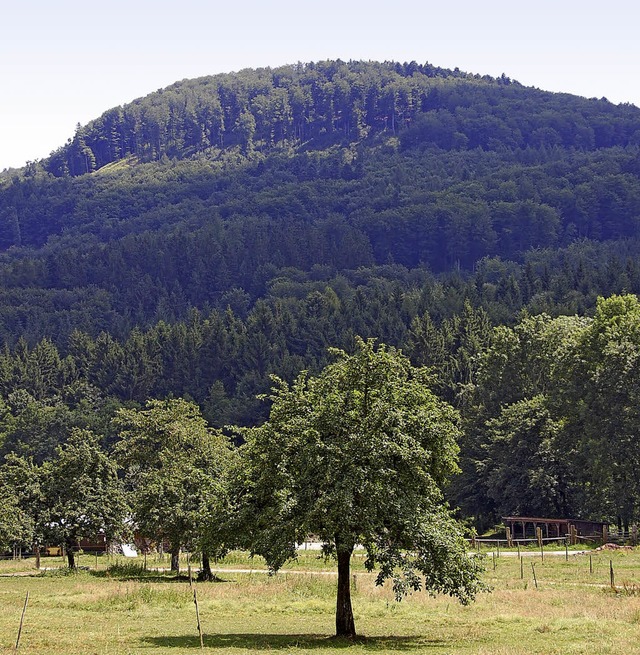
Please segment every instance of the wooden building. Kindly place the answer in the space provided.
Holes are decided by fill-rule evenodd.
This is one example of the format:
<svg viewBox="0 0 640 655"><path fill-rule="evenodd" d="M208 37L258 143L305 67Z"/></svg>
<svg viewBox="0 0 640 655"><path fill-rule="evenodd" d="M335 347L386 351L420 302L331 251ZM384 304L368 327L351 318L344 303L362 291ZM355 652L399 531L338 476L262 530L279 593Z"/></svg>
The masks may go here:
<svg viewBox="0 0 640 655"><path fill-rule="evenodd" d="M571 533L572 525L579 536L602 537L603 533L603 528L608 527L608 523L604 522L580 520L581 519L550 518L510 516L502 517L505 527L510 528L511 536L514 540L535 537L537 528L541 528L543 537L548 538L562 538Z"/></svg>

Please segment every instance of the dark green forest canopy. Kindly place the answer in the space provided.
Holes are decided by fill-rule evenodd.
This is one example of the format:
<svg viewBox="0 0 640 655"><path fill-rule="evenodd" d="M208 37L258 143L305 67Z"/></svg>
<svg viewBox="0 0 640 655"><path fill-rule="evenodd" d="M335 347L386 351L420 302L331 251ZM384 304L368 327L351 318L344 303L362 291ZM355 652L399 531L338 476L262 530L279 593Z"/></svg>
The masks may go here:
<svg viewBox="0 0 640 655"><path fill-rule="evenodd" d="M327 363L327 347L352 348L356 334L403 349L415 365L431 366L438 395L468 412L482 354L493 342L492 326L516 326L529 315L593 315L598 296L640 292L640 109L529 88L510 80L415 64L333 61L256 70L182 81L123 107L113 108L87 125L47 159L0 177L0 341L7 346L0 357L0 445L2 453L14 451L46 461L73 428L89 429L111 441L109 421L119 403L142 404L150 398L185 397L195 400L212 425L254 425L266 419L268 407L255 396L269 391L271 373L291 382L302 369L317 374ZM551 441L558 438L558 414L536 390L515 399L506 415L477 412L476 435L462 454L472 470L497 443L523 435L532 420ZM469 510L489 520L502 509L485 487L471 494L468 486L458 494ZM582 507L570 489L555 507ZM496 457L496 469L487 469L487 480L505 479ZM547 455L547 441L535 455Z"/></svg>
<svg viewBox="0 0 640 655"><path fill-rule="evenodd" d="M564 248L578 240L636 240L640 213L640 109L527 88L506 78L481 77L428 65L337 61L258 70L184 81L122 107L113 109L77 131L74 138L45 161L34 163L4 181L0 189L0 281L5 289L33 294L36 289L45 290L37 304L66 304L67 320L95 333L97 321L82 314L87 302L102 306L100 327L123 334L135 324L150 324L155 318L183 317L190 306L226 308L229 293L242 288L251 303L266 294L270 281L290 271L336 273L392 263L439 273L453 270L472 271L483 258L497 257L523 264L532 250ZM69 331L48 326L43 329L52 336ZM4 306L24 304L7 298ZM28 332L33 319L22 319Z"/></svg>
<svg viewBox="0 0 640 655"><path fill-rule="evenodd" d="M48 159L6 176L0 184L0 340L13 349L21 337L30 349L47 337L64 357L77 349L77 330L104 349L122 349L109 360L121 373L90 379L118 397L143 401L147 394L187 393L202 403L216 382L235 398L240 389L245 400L268 387L268 374L275 372L289 379L301 368L320 370L329 345L347 348L356 333L409 349L416 341L413 325L427 314L438 329L449 330L445 348L458 348L455 333L466 302L484 311L490 324L514 323L519 312L580 315L593 310L597 296L640 291L638 222L640 217L640 110L632 106L542 92L511 81L416 64L333 61L257 70L184 81L106 113L78 130L74 138ZM168 334L178 343L188 333L191 363L201 357L202 343L217 339L223 359L200 364L212 372L178 381L177 369L196 370L154 343ZM153 361L171 359L179 363L152 366L153 378L121 372L145 359L136 352L144 341ZM216 336L201 337L195 327L202 324Z"/></svg>

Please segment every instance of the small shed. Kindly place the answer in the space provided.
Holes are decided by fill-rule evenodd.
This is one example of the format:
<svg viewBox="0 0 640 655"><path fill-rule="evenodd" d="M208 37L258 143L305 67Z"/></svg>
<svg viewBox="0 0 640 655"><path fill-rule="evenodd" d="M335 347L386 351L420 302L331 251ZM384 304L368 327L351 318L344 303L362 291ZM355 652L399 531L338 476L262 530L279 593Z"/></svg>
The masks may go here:
<svg viewBox="0 0 640 655"><path fill-rule="evenodd" d="M591 521L579 519L510 516L501 518L506 526L510 528L512 539L523 539L529 537L535 537L537 528L541 528L544 537L549 538L557 537L561 538L570 533L573 525L578 536L602 537L604 527L608 527L608 522Z"/></svg>

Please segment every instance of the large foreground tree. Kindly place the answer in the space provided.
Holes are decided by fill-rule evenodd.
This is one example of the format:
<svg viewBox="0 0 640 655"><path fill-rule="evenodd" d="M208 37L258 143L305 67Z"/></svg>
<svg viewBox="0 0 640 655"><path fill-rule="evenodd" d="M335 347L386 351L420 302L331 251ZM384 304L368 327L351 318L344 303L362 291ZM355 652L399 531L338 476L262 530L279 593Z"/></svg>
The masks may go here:
<svg viewBox="0 0 640 655"><path fill-rule="evenodd" d="M391 578L398 599L413 589L447 593L467 604L481 587L479 561L467 555L461 529L445 505L441 488L457 469L456 413L429 390L426 370L413 368L407 358L393 349L358 339L353 356L338 350L332 351L338 360L314 378L302 373L291 386L276 378L269 420L261 427L246 430L238 515L251 552L262 555L274 571L296 554L296 544L312 533L323 541L325 552L334 556L338 563L336 635L356 636L350 593L350 560L355 547L360 543L367 551L366 568L378 570L377 584Z"/></svg>

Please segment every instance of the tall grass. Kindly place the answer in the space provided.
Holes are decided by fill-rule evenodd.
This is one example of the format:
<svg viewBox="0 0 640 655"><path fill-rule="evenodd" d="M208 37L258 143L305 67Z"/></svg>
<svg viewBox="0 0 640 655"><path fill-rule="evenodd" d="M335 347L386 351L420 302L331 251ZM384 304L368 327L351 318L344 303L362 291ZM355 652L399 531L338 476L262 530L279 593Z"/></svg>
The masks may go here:
<svg viewBox="0 0 640 655"><path fill-rule="evenodd" d="M636 646L640 621L640 552L593 554L593 573L589 573L589 557L585 556L526 558L522 580L518 558L499 557L494 571L491 561L486 577L494 592L481 595L475 603L465 608L449 597L432 598L422 591L397 604L389 587L375 587L374 576L357 570L352 591L356 626L364 638L350 643L329 638L333 631L335 604L335 578L301 567L275 575L226 573L221 584L196 583L207 653L231 655L272 652L286 654L364 652L392 653L541 655L588 654L629 655ZM109 568L66 575L58 572L0 580L0 652L11 652L26 590L30 591L30 603L21 642L21 655L65 655L110 654L181 655L199 650L192 590L186 579L142 570L140 561L115 560ZM610 560L616 573L617 590L609 589ZM533 587L530 561L534 560L539 588ZM233 565L242 564L242 554Z"/></svg>

